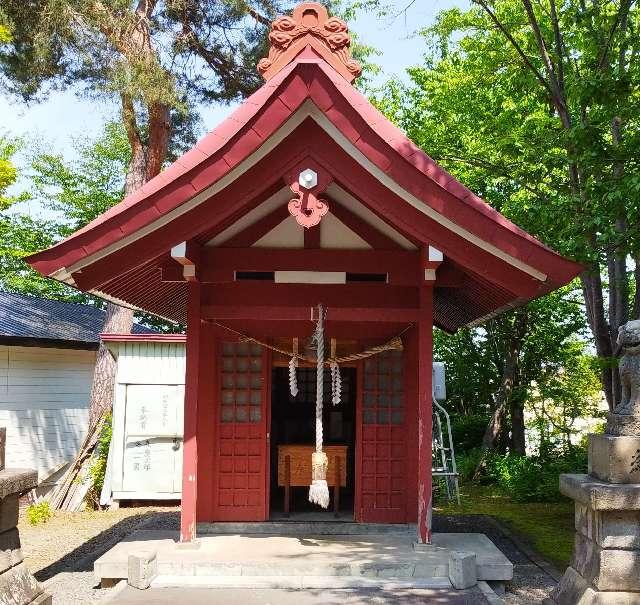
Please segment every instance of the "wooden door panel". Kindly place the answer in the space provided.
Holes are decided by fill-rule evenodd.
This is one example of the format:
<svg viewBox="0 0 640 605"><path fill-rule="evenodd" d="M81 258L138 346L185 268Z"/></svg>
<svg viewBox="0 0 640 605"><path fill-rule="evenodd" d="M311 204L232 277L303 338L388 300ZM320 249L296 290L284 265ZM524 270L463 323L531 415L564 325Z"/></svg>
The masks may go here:
<svg viewBox="0 0 640 605"><path fill-rule="evenodd" d="M360 463L361 475L359 500L360 504L360 520L364 522L399 523L406 521L407 455L406 408L403 371L403 357L401 351L389 351L367 359L362 365L363 378L360 382L362 389L359 417L360 427Z"/></svg>
<svg viewBox="0 0 640 605"><path fill-rule="evenodd" d="M267 373L267 358L260 345L238 342L224 342L220 349L220 390L217 439L217 474L215 504L216 519L224 521L247 521L264 520L266 516L266 466L267 387L265 377Z"/></svg>

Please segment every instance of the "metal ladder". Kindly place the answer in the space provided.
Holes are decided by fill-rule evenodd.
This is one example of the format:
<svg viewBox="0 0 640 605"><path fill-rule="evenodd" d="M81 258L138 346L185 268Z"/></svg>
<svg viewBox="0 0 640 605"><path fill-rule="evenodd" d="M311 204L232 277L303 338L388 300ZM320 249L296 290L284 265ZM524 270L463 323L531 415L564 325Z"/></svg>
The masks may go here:
<svg viewBox="0 0 640 605"><path fill-rule="evenodd" d="M449 500L456 498L458 505L460 501L459 483L452 437L450 418L448 412L436 399L434 390L432 399L433 405L432 466L432 477L443 477L447 494Z"/></svg>

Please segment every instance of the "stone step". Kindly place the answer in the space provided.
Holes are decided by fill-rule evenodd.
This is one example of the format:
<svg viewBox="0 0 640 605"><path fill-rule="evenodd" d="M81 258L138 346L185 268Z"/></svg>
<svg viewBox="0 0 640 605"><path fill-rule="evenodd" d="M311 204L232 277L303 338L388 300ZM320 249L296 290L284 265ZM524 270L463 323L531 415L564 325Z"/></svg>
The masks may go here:
<svg viewBox="0 0 640 605"><path fill-rule="evenodd" d="M295 535L347 535L388 534L416 534L416 524L384 524L358 523L350 521L314 521L282 520L284 521L198 523L197 532L198 536L209 535L248 535L263 534L288 536Z"/></svg>
<svg viewBox="0 0 640 605"><path fill-rule="evenodd" d="M308 535L301 536L265 534L229 535L201 535L194 544L179 544L177 532L158 530L140 530L125 539L95 561L94 572L98 581L128 578L128 555L151 551L156 554L158 576L220 576L243 577L293 576L298 577L317 576L372 578L382 579L389 578L420 579L449 576L450 552L459 551L476 554L477 579L503 581L512 579L513 566L484 534L433 534L433 544L416 548L413 535L406 533L382 533L366 535Z"/></svg>
<svg viewBox="0 0 640 605"><path fill-rule="evenodd" d="M443 557L441 561L382 563L326 563L287 561L251 562L231 561L225 562L176 560L158 560L158 574L170 576L247 577L342 577L369 578L421 578L446 577L448 573L448 560Z"/></svg>
<svg viewBox="0 0 640 605"><path fill-rule="evenodd" d="M451 588L451 583L447 577L419 578L374 578L349 576L317 575L305 576L295 575L231 576L204 575L196 576L172 575L159 575L151 583L152 588L194 587L216 589L277 589L286 590L309 589L360 589L364 588L388 590L419 589L436 589Z"/></svg>

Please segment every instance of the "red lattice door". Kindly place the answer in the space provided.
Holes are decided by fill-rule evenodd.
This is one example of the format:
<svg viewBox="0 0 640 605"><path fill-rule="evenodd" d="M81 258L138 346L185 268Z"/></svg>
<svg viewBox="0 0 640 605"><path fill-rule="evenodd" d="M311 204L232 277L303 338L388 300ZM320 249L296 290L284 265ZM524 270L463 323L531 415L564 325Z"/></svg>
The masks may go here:
<svg viewBox="0 0 640 605"><path fill-rule="evenodd" d="M267 417L268 385L265 379L268 362L267 355L259 345L243 342L223 342L220 349L220 392L218 413L217 448L217 476L215 494L216 519L224 521L255 521L267 519L266 473L267 469Z"/></svg>
<svg viewBox="0 0 640 605"><path fill-rule="evenodd" d="M365 360L362 366L363 378L359 381L362 391L359 398L360 446L358 450L361 479L359 483L359 520L363 522L398 523L406 522L407 458L406 405L404 390L403 357L402 351L388 351Z"/></svg>

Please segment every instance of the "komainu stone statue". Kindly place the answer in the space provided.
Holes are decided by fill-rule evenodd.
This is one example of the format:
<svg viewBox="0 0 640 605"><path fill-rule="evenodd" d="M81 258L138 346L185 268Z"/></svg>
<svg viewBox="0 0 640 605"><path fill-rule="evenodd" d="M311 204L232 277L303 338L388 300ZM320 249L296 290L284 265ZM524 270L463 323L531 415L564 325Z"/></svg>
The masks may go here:
<svg viewBox="0 0 640 605"><path fill-rule="evenodd" d="M589 435L589 473L585 475L569 474L560 476L560 491L575 501L575 543L572 561L558 585L553 591L549 602L558 605L640 605L640 321L630 321L619 329L618 343L623 352L619 365L619 373L622 385L621 401L608 416L605 433Z"/></svg>
<svg viewBox="0 0 640 605"><path fill-rule="evenodd" d="M623 354L619 364L619 373L622 386L622 393L620 402L613 414L640 417L640 320L631 321L620 327L618 337L618 345L622 347Z"/></svg>

